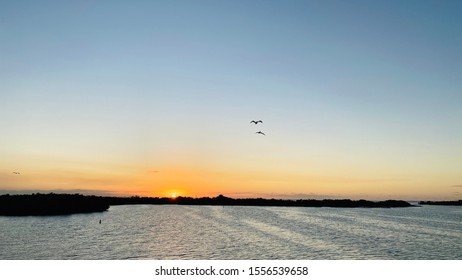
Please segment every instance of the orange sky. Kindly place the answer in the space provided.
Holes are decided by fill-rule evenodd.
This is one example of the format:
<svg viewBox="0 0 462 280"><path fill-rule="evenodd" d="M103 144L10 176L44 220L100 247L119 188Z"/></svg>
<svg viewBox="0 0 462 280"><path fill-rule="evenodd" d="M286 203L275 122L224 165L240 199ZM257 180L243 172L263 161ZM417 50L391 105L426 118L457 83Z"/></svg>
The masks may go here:
<svg viewBox="0 0 462 280"><path fill-rule="evenodd" d="M331 173L326 170L303 171L299 170L289 170L282 168L247 168L243 167L227 168L220 166L211 167L201 166L156 166L151 168L125 165L121 166L113 165L103 168L99 165L85 164L75 166L75 162L66 167L62 162L48 165L34 166L29 159L29 164L23 164L19 175L8 171L0 172L0 181L9 188L2 189L18 191L36 190L66 192L66 190L78 192L86 190L90 193L127 196L132 195L170 197L174 195L200 197L222 194L232 197L320 198L326 198L407 199L457 199L460 195L460 187L440 184L441 180L429 177L414 178L404 174L400 177L383 174L378 177L377 170L369 169L365 172L356 172L351 168L341 172ZM360 175L364 173L369 176Z"/></svg>

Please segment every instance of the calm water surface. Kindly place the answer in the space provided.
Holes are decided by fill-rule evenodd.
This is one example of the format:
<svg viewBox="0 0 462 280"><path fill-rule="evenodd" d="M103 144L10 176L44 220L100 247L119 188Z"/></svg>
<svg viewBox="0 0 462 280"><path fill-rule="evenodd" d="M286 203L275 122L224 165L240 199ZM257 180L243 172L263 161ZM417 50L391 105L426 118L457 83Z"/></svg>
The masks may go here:
<svg viewBox="0 0 462 280"><path fill-rule="evenodd" d="M148 205L131 206L111 206L108 212L47 217L0 217L0 259L194 259L381 259L462 259L462 208L449 206L429 206L398 209L349 209L327 208L209 206Z"/></svg>

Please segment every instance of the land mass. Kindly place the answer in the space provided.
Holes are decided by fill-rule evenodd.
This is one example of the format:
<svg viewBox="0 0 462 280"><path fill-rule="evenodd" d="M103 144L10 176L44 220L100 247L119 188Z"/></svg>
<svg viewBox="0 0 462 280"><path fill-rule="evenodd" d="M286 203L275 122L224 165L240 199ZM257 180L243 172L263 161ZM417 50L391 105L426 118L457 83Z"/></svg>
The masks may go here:
<svg viewBox="0 0 462 280"><path fill-rule="evenodd" d="M137 196L125 197L89 196L78 194L57 194L53 193L45 194L35 193L37 194L17 195L10 195L8 194L0 196L0 215L15 216L42 215L63 215L81 213L102 212L107 210L112 205L138 205L142 204L157 205L169 204L186 205L205 205L228 206L277 206L300 207L329 207L352 208L356 207L373 208L412 207L413 205L405 201L397 200L376 201L341 199L326 199L322 200L306 199L294 200L251 198L241 198L237 199L226 197L222 195L213 198L205 197L201 198L181 197L173 198L141 197Z"/></svg>
<svg viewBox="0 0 462 280"><path fill-rule="evenodd" d="M42 215L65 215L79 213L86 213L106 211L110 206L105 200L97 196L86 196L78 194L56 194L52 193L48 194L44 194L36 193L37 194L23 195L10 195L8 194L0 196L0 215L17 216Z"/></svg>
<svg viewBox="0 0 462 280"><path fill-rule="evenodd" d="M350 208L355 207L378 208L403 207L411 207L413 205L405 201L396 200L376 201L378 202L363 200L337 199L329 199L319 200L309 199L291 200L275 199L253 198L241 198L235 199L220 195L213 198L206 197L200 198L182 197L178 197L174 199L170 198L131 197L130 198L110 197L107 198L111 205L134 204L167 204L190 205L207 205L230 206L281 206L304 207L333 207Z"/></svg>
<svg viewBox="0 0 462 280"><path fill-rule="evenodd" d="M459 201L420 201L419 204L422 205L435 205L452 206L462 206L462 200L457 200Z"/></svg>

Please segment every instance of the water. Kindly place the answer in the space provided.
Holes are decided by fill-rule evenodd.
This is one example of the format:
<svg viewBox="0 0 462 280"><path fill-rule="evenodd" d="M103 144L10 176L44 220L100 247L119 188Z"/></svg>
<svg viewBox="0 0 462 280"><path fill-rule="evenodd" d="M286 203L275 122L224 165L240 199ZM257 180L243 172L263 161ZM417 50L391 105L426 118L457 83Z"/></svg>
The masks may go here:
<svg viewBox="0 0 462 280"><path fill-rule="evenodd" d="M376 209L303 208L293 207L185 206L171 205L126 205L122 206L111 206L107 212L64 216L38 217L0 217L0 259L209 259L400 259L462 259L462 208L447 206L427 206L412 208Z"/></svg>

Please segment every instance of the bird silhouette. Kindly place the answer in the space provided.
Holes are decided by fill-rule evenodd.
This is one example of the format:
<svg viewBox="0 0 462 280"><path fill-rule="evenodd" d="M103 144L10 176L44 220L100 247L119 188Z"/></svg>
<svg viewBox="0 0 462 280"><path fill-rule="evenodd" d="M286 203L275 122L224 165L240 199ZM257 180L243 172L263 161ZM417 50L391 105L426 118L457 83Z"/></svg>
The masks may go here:
<svg viewBox="0 0 462 280"><path fill-rule="evenodd" d="M262 123L262 121L260 120L257 121L253 120L249 123L259 124L257 123Z"/></svg>
<svg viewBox="0 0 462 280"><path fill-rule="evenodd" d="M12 172L13 174L18 175L21 173L19 172Z"/></svg>
<svg viewBox="0 0 462 280"><path fill-rule="evenodd" d="M257 131L259 132L256 132L256 134L258 134L267 135L261 131Z"/></svg>

